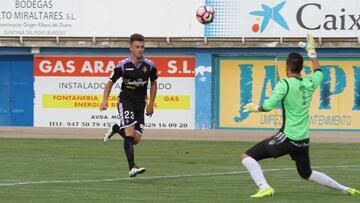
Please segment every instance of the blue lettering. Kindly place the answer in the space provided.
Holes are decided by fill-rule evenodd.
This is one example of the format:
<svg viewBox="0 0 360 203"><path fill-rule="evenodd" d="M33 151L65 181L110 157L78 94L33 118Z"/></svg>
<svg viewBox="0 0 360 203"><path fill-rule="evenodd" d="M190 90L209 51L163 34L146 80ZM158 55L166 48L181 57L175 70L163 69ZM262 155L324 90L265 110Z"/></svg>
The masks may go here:
<svg viewBox="0 0 360 203"><path fill-rule="evenodd" d="M241 71L240 78L240 104L239 117L234 117L234 121L236 122L240 122L247 118L250 114L248 112L244 112L244 105L248 103L252 102L252 86L253 80L252 76L253 68L253 64L243 64L239 65Z"/></svg>
<svg viewBox="0 0 360 203"><path fill-rule="evenodd" d="M346 76L344 70L338 66L334 65L335 66L322 66L323 74L324 72L324 77L322 82L320 85L321 89L320 90L320 109L331 109L330 102L331 96L334 95L341 93L345 88L346 86ZM335 91L331 92L331 75L330 70L332 69L336 70L335 71L335 85L334 90Z"/></svg>
<svg viewBox="0 0 360 203"><path fill-rule="evenodd" d="M354 105L352 109L355 110L360 110L360 67L356 66L353 67L354 71Z"/></svg>

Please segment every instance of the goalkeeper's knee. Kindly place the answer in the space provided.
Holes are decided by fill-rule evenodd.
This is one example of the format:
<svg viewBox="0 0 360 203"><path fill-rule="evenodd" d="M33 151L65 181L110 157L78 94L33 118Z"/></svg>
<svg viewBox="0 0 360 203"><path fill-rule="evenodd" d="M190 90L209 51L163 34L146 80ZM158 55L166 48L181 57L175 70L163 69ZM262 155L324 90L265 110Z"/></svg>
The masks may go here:
<svg viewBox="0 0 360 203"><path fill-rule="evenodd" d="M302 170L298 170L298 173L300 177L306 180L309 180L310 177L312 173L312 172L311 168L310 170L306 169L300 169Z"/></svg>

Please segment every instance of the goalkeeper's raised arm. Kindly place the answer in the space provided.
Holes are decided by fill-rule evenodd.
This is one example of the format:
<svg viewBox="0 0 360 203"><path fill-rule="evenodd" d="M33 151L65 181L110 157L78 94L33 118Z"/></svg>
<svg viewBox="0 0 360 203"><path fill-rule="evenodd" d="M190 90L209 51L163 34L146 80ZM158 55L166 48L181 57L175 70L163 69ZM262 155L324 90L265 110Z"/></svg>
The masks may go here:
<svg viewBox="0 0 360 203"><path fill-rule="evenodd" d="M277 103L281 101L287 96L289 89L289 83L287 79L285 79L278 82L271 94L268 100L265 101L262 105L258 105L251 103L244 105L244 112L265 112L270 111L275 107ZM318 61L315 46L315 42L313 36L307 33L307 42L299 42L299 46L305 49L309 58L311 59L314 74L311 76L313 84L313 92L318 86L322 80L323 76L320 65ZM303 58L300 54L296 53L289 53L286 63L286 74L288 78L296 78L302 80L303 76L301 74L303 67Z"/></svg>
<svg viewBox="0 0 360 203"><path fill-rule="evenodd" d="M313 36L311 34L307 34L307 42L299 42L299 46L305 49L307 52L308 57L310 58L312 62L313 72L318 71L316 70L321 70L320 64L319 63L317 59L317 56L315 42Z"/></svg>

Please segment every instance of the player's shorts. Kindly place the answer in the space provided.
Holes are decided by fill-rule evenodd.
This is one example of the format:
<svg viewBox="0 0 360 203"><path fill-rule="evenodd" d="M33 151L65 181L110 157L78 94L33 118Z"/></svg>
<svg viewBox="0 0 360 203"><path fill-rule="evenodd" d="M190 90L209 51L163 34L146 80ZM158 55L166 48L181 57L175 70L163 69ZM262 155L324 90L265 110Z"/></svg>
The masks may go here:
<svg viewBox="0 0 360 203"><path fill-rule="evenodd" d="M276 158L289 154L294 161L299 157L304 156L308 156L309 146L309 139L298 141L292 140L285 136L284 132L278 132L277 134L266 139L260 142L248 150L246 154L258 160L271 157Z"/></svg>
<svg viewBox="0 0 360 203"><path fill-rule="evenodd" d="M138 103L127 100L122 98L121 100L119 99L118 107L118 111L120 119L120 129L122 129L135 125L135 130L141 135L142 135L144 127L144 116L145 102L138 102Z"/></svg>
<svg viewBox="0 0 360 203"><path fill-rule="evenodd" d="M246 154L251 157L258 161L263 159L270 158L277 158L289 154L290 156L296 163L297 170L300 176L305 179L309 178L312 172L310 164L309 151L309 139L298 141L292 140L285 136L284 132L278 132L277 134L266 139L258 143L247 151Z"/></svg>

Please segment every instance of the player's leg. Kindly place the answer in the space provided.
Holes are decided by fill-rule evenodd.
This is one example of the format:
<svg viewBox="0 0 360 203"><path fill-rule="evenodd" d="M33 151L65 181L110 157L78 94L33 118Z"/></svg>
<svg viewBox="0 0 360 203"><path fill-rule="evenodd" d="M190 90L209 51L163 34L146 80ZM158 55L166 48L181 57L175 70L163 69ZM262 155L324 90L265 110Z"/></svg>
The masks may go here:
<svg viewBox="0 0 360 203"><path fill-rule="evenodd" d="M116 133L120 134L121 137L125 139L125 133L124 129L120 129L120 126L116 123L112 123L104 135L103 140L105 141L103 142L108 142L112 136ZM119 102L118 105L118 110L119 116L123 111L122 107L124 107L122 106L124 105ZM121 110L120 108L121 106Z"/></svg>
<svg viewBox="0 0 360 203"><path fill-rule="evenodd" d="M124 149L127 159L129 168L129 172L134 166L135 168L134 153L134 140L135 134L134 136L135 131L134 129L134 125L125 128L125 133L126 135L124 141Z"/></svg>
<svg viewBox="0 0 360 203"><path fill-rule="evenodd" d="M312 172L308 179L309 180L330 188L337 190L343 193L344 194L348 194L348 190L352 189L350 188L349 188L339 183L335 180L323 173L318 171L312 170Z"/></svg>
<svg viewBox="0 0 360 203"><path fill-rule="evenodd" d="M133 125L126 128L125 129L126 136L124 142L124 150L126 154L127 159L129 168L129 176L131 177L135 177L135 176L144 172L145 172L145 168L136 166L135 161L134 145L138 144L139 143L141 139L141 135L135 130L135 125Z"/></svg>
<svg viewBox="0 0 360 203"><path fill-rule="evenodd" d="M288 154L289 151L286 136L282 132L278 132L277 134L264 140L248 150L248 151L241 155L242 162L249 172L252 178L258 187L259 189L257 193L250 197L265 197L274 195L275 192L273 188L269 186L263 174L263 172L258 162L260 160L268 158L276 158Z"/></svg>
<svg viewBox="0 0 360 203"><path fill-rule="evenodd" d="M242 163L248 171L252 179L258 187L259 188L256 194L251 195L251 197L258 198L273 196L275 192L273 188L268 184L263 174L261 167L257 161L253 158L245 153L241 154Z"/></svg>
<svg viewBox="0 0 360 203"><path fill-rule="evenodd" d="M119 103L118 108L120 121L119 124L119 129L117 129L116 125L114 131L119 130L119 132L123 131L124 133L124 145L123 145L126 156L128 162L129 170L129 174L132 178L138 174L143 172L143 169L139 170L137 169L134 158L134 143L138 143L139 137L136 132L135 129L135 125L137 122L135 118L135 116L134 103L125 99L122 99ZM134 172L135 170L135 174L134 176Z"/></svg>
<svg viewBox="0 0 360 203"><path fill-rule="evenodd" d="M114 123L112 123L104 135L103 140L105 141L103 142L108 142L113 135L117 133L120 134L121 137L125 139L125 133L124 129L120 129L120 126L118 124Z"/></svg>
<svg viewBox="0 0 360 203"><path fill-rule="evenodd" d="M296 165L297 171L300 177L306 180L308 180L312 172L309 155L309 139L308 139L301 141L297 141L291 140L291 142L289 142L289 144L291 148L290 157L295 161Z"/></svg>
<svg viewBox="0 0 360 203"><path fill-rule="evenodd" d="M243 164L248 171L252 179L255 183L259 189L257 193L251 196L252 197L265 197L274 195L275 191L274 190L268 183L265 178L261 167L258 161L264 159L268 158L273 157L268 151L265 146L266 143L269 142L269 139L264 139L266 140L261 141L241 155L242 164Z"/></svg>
<svg viewBox="0 0 360 203"><path fill-rule="evenodd" d="M136 145L140 143L142 137L143 131L143 121L142 121L139 119L137 119L137 123L135 125L135 131L134 144Z"/></svg>
<svg viewBox="0 0 360 203"><path fill-rule="evenodd" d="M251 177L259 189L265 189L270 188L270 187L263 174L262 168L258 162L258 161L262 159L271 157L271 156L267 151L263 143L264 142L260 142L254 146L244 153L240 155L241 160L244 167L248 170Z"/></svg>
<svg viewBox="0 0 360 203"><path fill-rule="evenodd" d="M129 173L130 177L134 177L139 174L145 172L145 168L136 166L134 159L134 145L140 143L142 137L144 122L144 105L140 104L132 106L134 107L134 111L130 113L131 117L127 118L128 121L134 120L134 125L128 126L130 127L125 128L125 132L126 136L125 138L124 147L127 157L129 165L129 169L130 171Z"/></svg>
<svg viewBox="0 0 360 203"><path fill-rule="evenodd" d="M312 170L312 172L309 178L307 179L309 180L330 188L333 189L337 190L343 193L343 194L352 195L360 195L360 191L354 188L351 188L343 185L339 183L335 180L329 176L323 173L318 171Z"/></svg>
<svg viewBox="0 0 360 203"><path fill-rule="evenodd" d="M323 173L318 171L312 170L310 164L309 151L309 147L305 147L301 152L292 153L290 154L293 160L295 160L298 173L303 179L312 181L322 185L339 191L343 193L343 194L354 195L359 195L360 191L357 190L352 188L347 187L339 183L335 180Z"/></svg>

